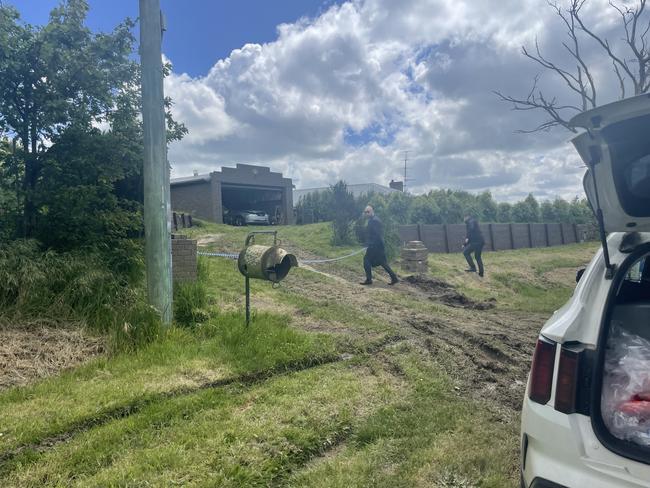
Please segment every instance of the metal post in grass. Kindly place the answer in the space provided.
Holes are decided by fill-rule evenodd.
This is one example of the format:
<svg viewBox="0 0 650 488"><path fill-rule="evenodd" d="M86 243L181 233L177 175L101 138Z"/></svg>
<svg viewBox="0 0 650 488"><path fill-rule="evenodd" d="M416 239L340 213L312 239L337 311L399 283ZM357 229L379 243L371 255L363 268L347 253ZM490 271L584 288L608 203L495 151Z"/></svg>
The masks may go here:
<svg viewBox="0 0 650 488"><path fill-rule="evenodd" d="M159 0L140 0L140 51L142 74L142 107L144 138L144 164L143 168L144 192L145 249L148 302L160 312L163 324L170 325L172 316L171 230L171 212L169 198L169 168L167 163L162 61L161 45L162 41L162 18Z"/></svg>

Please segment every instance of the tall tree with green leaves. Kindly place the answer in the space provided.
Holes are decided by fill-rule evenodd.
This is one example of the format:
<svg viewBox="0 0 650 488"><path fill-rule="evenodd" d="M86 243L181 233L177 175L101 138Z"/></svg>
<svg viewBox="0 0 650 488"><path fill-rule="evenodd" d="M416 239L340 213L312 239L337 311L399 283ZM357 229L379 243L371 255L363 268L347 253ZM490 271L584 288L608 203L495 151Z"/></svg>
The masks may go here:
<svg viewBox="0 0 650 488"><path fill-rule="evenodd" d="M126 21L118 26L112 34L92 34L84 24L89 5L83 0L68 0L52 11L47 26L37 27L22 23L16 10L8 6L0 6L0 117L4 130L16 135L20 143L19 162L24 170L22 185L24 236L31 237L34 231L36 214L35 189L43 169L43 156L47 151L49 143L72 126L88 129L95 123L102 122L114 105L114 90L129 79L127 75L132 62L128 57L132 50L131 21Z"/></svg>
<svg viewBox="0 0 650 488"><path fill-rule="evenodd" d="M88 7L86 0L64 0L51 12L48 24L41 27L22 23L16 9L0 5L0 130L18 141L13 156L2 168L20 177L19 199L21 227L19 234L25 237L38 237L54 247L75 247L91 236L118 235L125 236L140 224L137 205L141 199L142 129L140 120L140 67L131 56L134 52L133 21L126 19L110 33L92 33L85 24ZM186 132L185 127L172 119L168 109L168 140L179 140ZM67 226L73 231L66 236L55 230ZM168 108L172 101L165 100Z"/></svg>

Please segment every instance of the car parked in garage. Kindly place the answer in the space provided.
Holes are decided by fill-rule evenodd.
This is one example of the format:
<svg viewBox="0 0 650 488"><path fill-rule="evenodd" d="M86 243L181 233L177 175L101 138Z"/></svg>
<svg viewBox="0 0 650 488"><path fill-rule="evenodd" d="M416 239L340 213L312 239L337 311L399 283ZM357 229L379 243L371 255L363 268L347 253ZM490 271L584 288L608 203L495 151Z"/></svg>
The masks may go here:
<svg viewBox="0 0 650 488"><path fill-rule="evenodd" d="M224 209L224 223L237 226L252 225L270 225L270 220L268 215L266 212L259 210L236 210Z"/></svg>
<svg viewBox="0 0 650 488"><path fill-rule="evenodd" d="M549 319L541 330L536 346L522 411L521 442L521 486L525 488L559 488L650 487L650 96L646 94L601 107L576 116L570 123L582 132L572 141L588 168L583 181L586 194L598 220L602 245L585 270L577 277L578 283L571 299Z"/></svg>

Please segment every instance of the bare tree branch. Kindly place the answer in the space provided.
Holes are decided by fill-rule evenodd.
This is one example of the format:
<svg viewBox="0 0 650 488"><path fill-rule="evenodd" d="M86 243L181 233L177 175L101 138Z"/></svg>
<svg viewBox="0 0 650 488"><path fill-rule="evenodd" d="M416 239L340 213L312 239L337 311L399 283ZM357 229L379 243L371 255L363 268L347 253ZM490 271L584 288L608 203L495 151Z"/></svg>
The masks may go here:
<svg viewBox="0 0 650 488"><path fill-rule="evenodd" d="M611 59L621 68L625 71L633 84L635 89L635 94L641 94L639 81L628 65L626 61L622 59L613 52L608 40L602 39L586 26L581 18L578 9L574 14L576 20L580 26L581 30L584 32L599 44L606 52ZM625 12L610 1L610 5L622 14L624 26L628 40L629 40L629 21ZM640 0L642 5L639 9L641 14L645 5L645 0Z"/></svg>
<svg viewBox="0 0 650 488"><path fill-rule="evenodd" d="M612 62L614 71L618 78L621 92L620 99L624 99L626 95L625 83L625 79L620 72L618 65L614 62Z"/></svg>
<svg viewBox="0 0 650 488"><path fill-rule="evenodd" d="M498 91L493 92L503 101L512 103L512 109L516 111L543 110L550 119L534 129L528 130L516 130L520 133L527 133L545 130L558 126L563 127L573 132L577 131L569 125L569 119L563 116L560 112L570 110L578 112L582 111L579 107L568 105L560 105L554 97L552 100L547 100L541 91L537 90L537 82L539 77L536 75L532 88L525 99L519 99L505 95Z"/></svg>
<svg viewBox="0 0 650 488"><path fill-rule="evenodd" d="M609 0L610 7L619 14L621 21L619 27L623 33L621 41L613 44L606 38L595 32L583 19L583 9L589 0L547 0L548 4L554 11L566 28L567 39L560 44L575 63L574 68L566 68L544 56L536 38L534 52L524 45L521 53L526 57L562 79L570 92L579 96L580 107L573 104L560 104L555 97L548 99L538 87L539 75L535 77L532 89L524 99L494 92L501 100L512 104L514 110L524 111L537 110L544 112L548 119L534 129L517 131L526 133L549 129L559 126L575 132L568 124L566 111L576 111L581 112L597 106L597 80L593 77L594 69L583 56L585 41L595 41L612 63L613 74L618 81L621 99L627 96L629 82L635 95L650 91L650 20L646 8L647 0Z"/></svg>

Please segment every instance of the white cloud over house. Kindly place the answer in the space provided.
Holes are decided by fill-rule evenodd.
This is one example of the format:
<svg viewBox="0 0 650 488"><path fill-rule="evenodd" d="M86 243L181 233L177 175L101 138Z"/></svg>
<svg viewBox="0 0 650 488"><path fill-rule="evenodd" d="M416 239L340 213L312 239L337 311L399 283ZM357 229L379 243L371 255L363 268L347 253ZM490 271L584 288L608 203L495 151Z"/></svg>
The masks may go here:
<svg viewBox="0 0 650 488"><path fill-rule="evenodd" d="M569 62L561 42L565 29L544 0L357 0L333 6L318 17L278 26L277 40L266 44L247 44L216 63L204 77L192 78L185 74L173 74L166 79L165 90L174 100L174 117L187 125L191 134L169 149L174 177L241 163L260 163L293 178L298 188L328 185L344 178L348 183L373 182L384 184L400 177L404 150L408 150L411 181L408 186L417 193L434 188L461 188L473 191L490 190L499 199L515 199L531 191L541 197L581 195L582 167L568 141L570 133L560 131L520 135L514 131L534 127L543 121L543 114L513 111L494 94L495 90L525 98L535 75L544 71L520 55L521 44L533 45L536 37L549 58ZM590 0L585 16L603 32L612 28L616 20L606 8L606 0ZM586 43L584 56L595 63L597 77L609 77L608 63L594 43ZM551 93L572 100L563 82L546 72L539 83ZM615 85L607 80L600 98L603 102L615 99Z"/></svg>

